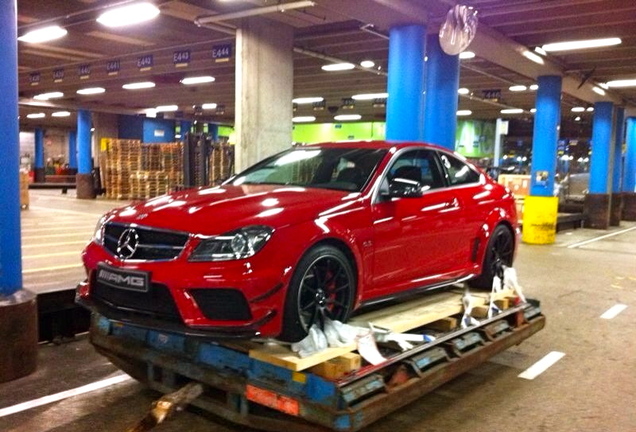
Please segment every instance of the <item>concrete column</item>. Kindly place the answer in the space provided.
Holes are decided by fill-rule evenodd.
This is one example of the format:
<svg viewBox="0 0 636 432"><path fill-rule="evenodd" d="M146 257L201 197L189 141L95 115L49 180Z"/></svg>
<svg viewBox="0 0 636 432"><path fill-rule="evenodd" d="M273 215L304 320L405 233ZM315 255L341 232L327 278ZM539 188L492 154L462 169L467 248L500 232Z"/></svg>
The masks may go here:
<svg viewBox="0 0 636 432"><path fill-rule="evenodd" d="M424 121L424 141L439 145L454 151L456 142L457 118L459 78L459 55L447 55L441 48L438 35L435 33L427 37L426 87Z"/></svg>
<svg viewBox="0 0 636 432"><path fill-rule="evenodd" d="M611 159L611 144L613 121L613 102L597 102L594 106L594 112L592 138L592 152L590 166L590 177L589 192L586 196L584 204L585 222L586 227L601 229L609 228L610 217L609 170Z"/></svg>
<svg viewBox="0 0 636 432"><path fill-rule="evenodd" d="M41 183L45 182L45 167L44 144L44 129L37 127L34 132L34 181L37 183Z"/></svg>
<svg viewBox="0 0 636 432"><path fill-rule="evenodd" d="M21 239L19 175L19 149L17 47L17 0L0 1L0 93L2 97L2 109L0 109L0 167L0 189L3 195L3 204L0 213L0 347L0 382L6 382L29 374L37 368L37 308L35 296L22 288Z"/></svg>
<svg viewBox="0 0 636 432"><path fill-rule="evenodd" d="M622 219L628 221L636 221L636 117L630 117L627 119L626 132L626 147L622 186L623 196L623 208Z"/></svg>
<svg viewBox="0 0 636 432"><path fill-rule="evenodd" d="M560 107L562 80L561 76L539 76L538 81L538 87L535 105L536 109L533 133L533 147L532 154L530 195L525 198L524 209L522 238L524 242L532 244L550 244L555 241L558 205L558 197L554 197L554 185L556 168L557 144L559 135L560 113Z"/></svg>
<svg viewBox="0 0 636 432"><path fill-rule="evenodd" d="M236 80L235 89L236 111L235 115L237 136L236 150L236 169L242 170L266 157L291 147L292 140L293 56L293 27L277 22L270 21L260 17L250 17L242 20L236 35Z"/></svg>
<svg viewBox="0 0 636 432"><path fill-rule="evenodd" d="M96 194L91 173L92 167L91 130L92 120L90 111L86 110L78 110L77 115L77 131L78 163L78 172L76 177L77 189L77 198L82 199L94 199Z"/></svg>
<svg viewBox="0 0 636 432"><path fill-rule="evenodd" d="M69 144L68 148L69 156L69 168L77 169L78 165L77 156L77 130L73 130L69 132Z"/></svg>
<svg viewBox="0 0 636 432"><path fill-rule="evenodd" d="M624 119L625 109L622 107L617 107L615 111L615 127L613 152L611 201L610 216L610 226L619 226L622 217L623 199L621 187L622 169L622 148L624 141L624 129L625 117Z"/></svg>
<svg viewBox="0 0 636 432"><path fill-rule="evenodd" d="M424 93L425 85L424 62L426 47L426 27L422 25L405 25L391 28L389 33L388 74L387 86L388 92L386 115L386 140L401 140L422 141L424 137L424 108L425 104Z"/></svg>

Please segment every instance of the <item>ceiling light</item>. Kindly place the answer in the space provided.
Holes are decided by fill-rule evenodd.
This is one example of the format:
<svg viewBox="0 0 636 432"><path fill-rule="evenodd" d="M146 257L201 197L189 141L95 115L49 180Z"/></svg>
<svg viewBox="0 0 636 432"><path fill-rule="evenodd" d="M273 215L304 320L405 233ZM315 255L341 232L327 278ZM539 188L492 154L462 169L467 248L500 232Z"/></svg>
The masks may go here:
<svg viewBox="0 0 636 432"><path fill-rule="evenodd" d="M355 68L355 65L351 63L335 63L333 64L324 65L320 68L325 71L339 71L350 70Z"/></svg>
<svg viewBox="0 0 636 432"><path fill-rule="evenodd" d="M539 87L538 84L533 84L529 86L529 90L534 91L538 90Z"/></svg>
<svg viewBox="0 0 636 432"><path fill-rule="evenodd" d="M31 31L18 38L18 40L23 42L30 43L39 43L51 41L65 36L68 32L67 30L59 26L50 26Z"/></svg>
<svg viewBox="0 0 636 432"><path fill-rule="evenodd" d="M301 123L312 122L316 120L316 117L314 116L296 116L298 117L293 117L292 120L295 123Z"/></svg>
<svg viewBox="0 0 636 432"><path fill-rule="evenodd" d="M381 99L386 98L388 97L388 93L371 93L367 94L361 94L353 95L350 99L357 100L366 100Z"/></svg>
<svg viewBox="0 0 636 432"><path fill-rule="evenodd" d="M536 111L536 108L531 108L530 111L532 113L536 113L537 109Z"/></svg>
<svg viewBox="0 0 636 432"><path fill-rule="evenodd" d="M512 85L514 86L510 86L509 89L510 91L515 92L525 91L527 90L527 86L523 85Z"/></svg>
<svg viewBox="0 0 636 432"><path fill-rule="evenodd" d="M50 115L53 117L68 117L72 114L68 111L57 111L59 112L54 112Z"/></svg>
<svg viewBox="0 0 636 432"><path fill-rule="evenodd" d="M156 109L152 108L148 109L146 109L145 112L146 117L151 118L155 118L157 117L157 113Z"/></svg>
<svg viewBox="0 0 636 432"><path fill-rule="evenodd" d="M543 48L539 47L535 47L534 50L537 53L544 56L547 56L547 53Z"/></svg>
<svg viewBox="0 0 636 432"><path fill-rule="evenodd" d="M504 109L500 110L500 113L503 114L520 114L524 112L524 110L523 109L513 108L511 109Z"/></svg>
<svg viewBox="0 0 636 432"><path fill-rule="evenodd" d="M576 116L574 120L578 122L581 121L581 117L580 116Z"/></svg>
<svg viewBox="0 0 636 432"><path fill-rule="evenodd" d="M360 62L360 66L366 68L370 68L376 65L375 64L373 61L369 60L364 60Z"/></svg>
<svg viewBox="0 0 636 432"><path fill-rule="evenodd" d="M594 111L594 107L590 106L591 107L587 107L586 110L588 112L592 112Z"/></svg>
<svg viewBox="0 0 636 432"><path fill-rule="evenodd" d="M295 98L291 101L297 104L309 104L317 102L321 102L325 99L322 97L301 97L299 98Z"/></svg>
<svg viewBox="0 0 636 432"><path fill-rule="evenodd" d="M467 88L459 88L458 90L458 94L463 95L468 95L470 92L471 91Z"/></svg>
<svg viewBox="0 0 636 432"><path fill-rule="evenodd" d="M121 27L147 21L156 17L160 14L160 10L152 4L147 2L141 2L120 7L112 8L103 13L97 18L97 22L108 27Z"/></svg>
<svg viewBox="0 0 636 432"><path fill-rule="evenodd" d="M99 87L92 87L94 88L89 88L81 89L77 90L77 94L84 95L88 95L104 93L106 89Z"/></svg>
<svg viewBox="0 0 636 432"><path fill-rule="evenodd" d="M63 97L65 95L61 92L48 92L50 93L45 93L39 94L34 96L33 99L40 100L46 100Z"/></svg>
<svg viewBox="0 0 636 432"><path fill-rule="evenodd" d="M341 115L336 115L333 120L340 121L352 121L359 120L361 119L361 115L357 114L345 114Z"/></svg>
<svg viewBox="0 0 636 432"><path fill-rule="evenodd" d="M544 62L543 58L536 54L530 51L526 50L522 52L522 55L528 59L538 64L542 65L545 63Z"/></svg>
<svg viewBox="0 0 636 432"><path fill-rule="evenodd" d="M147 81L149 82L138 82L125 84L121 87L124 89L130 90L143 89L156 87L154 82L151 82Z"/></svg>
<svg viewBox="0 0 636 432"><path fill-rule="evenodd" d="M205 110L210 109L215 109L217 108L217 104L215 103L205 103L201 105L201 108Z"/></svg>
<svg viewBox="0 0 636 432"><path fill-rule="evenodd" d="M600 83L598 84L601 88L606 90L609 89L609 85L608 87L607 83Z"/></svg>
<svg viewBox="0 0 636 432"><path fill-rule="evenodd" d="M458 110L456 113L457 116L467 116L472 115L472 111L470 110Z"/></svg>
<svg viewBox="0 0 636 432"><path fill-rule="evenodd" d="M601 88L593 85L592 90L593 91L598 94L602 96L605 96L606 94L605 90L604 90Z"/></svg>
<svg viewBox="0 0 636 432"><path fill-rule="evenodd" d="M27 118L34 119L42 118L46 117L46 114L44 113L31 113L26 116Z"/></svg>
<svg viewBox="0 0 636 432"><path fill-rule="evenodd" d="M162 106L157 106L155 109L156 112L171 112L179 110L177 105L164 105Z"/></svg>
<svg viewBox="0 0 636 432"><path fill-rule="evenodd" d="M584 112L585 110L585 108L583 107L573 107L572 109L571 107L571 112Z"/></svg>
<svg viewBox="0 0 636 432"><path fill-rule="evenodd" d="M464 51L459 54L459 59L471 59L475 57L475 53L470 51Z"/></svg>
<svg viewBox="0 0 636 432"><path fill-rule="evenodd" d="M607 82L606 85L609 87L627 87L636 86L636 79L625 79L621 80L615 80Z"/></svg>
<svg viewBox="0 0 636 432"><path fill-rule="evenodd" d="M606 38L604 39L583 40L577 41L572 41L553 43L543 45L542 49L548 52L572 50L594 48L617 45L622 43L621 38Z"/></svg>
<svg viewBox="0 0 636 432"><path fill-rule="evenodd" d="M214 82L215 78L211 76L201 76L197 77L193 77L183 78L180 82L185 85L190 85L206 83Z"/></svg>

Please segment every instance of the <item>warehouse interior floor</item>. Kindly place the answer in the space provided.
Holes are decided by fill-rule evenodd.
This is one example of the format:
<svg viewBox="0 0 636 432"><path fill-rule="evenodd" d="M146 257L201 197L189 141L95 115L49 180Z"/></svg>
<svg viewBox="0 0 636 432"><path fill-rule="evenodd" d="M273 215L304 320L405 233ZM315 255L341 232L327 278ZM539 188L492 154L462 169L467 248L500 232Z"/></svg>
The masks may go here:
<svg viewBox="0 0 636 432"><path fill-rule="evenodd" d="M526 296L540 300L547 322L546 328L521 344L494 357L485 363L365 429L369 431L449 431L596 432L600 431L627 432L636 430L636 411L633 406L636 395L636 325L636 222L623 222L607 231L584 229L559 232L555 244L542 246L520 245L515 266ZM141 419L159 395L125 376L92 349L85 335L58 345L49 343L40 345L38 370L30 376L0 385L0 431L23 432L55 431L76 432L92 430L121 432ZM100 200L85 201L54 191L31 191L30 208L22 212L25 288L40 292L76 284L83 276L79 255L100 215L113 206L126 203ZM247 429L190 409L156 427L156 431L243 431ZM525 379L518 376L546 356L556 362L533 379ZM92 390L84 386L110 379L103 389ZM48 404L42 398L53 395L61 398ZM72 396L59 393L78 389Z"/></svg>

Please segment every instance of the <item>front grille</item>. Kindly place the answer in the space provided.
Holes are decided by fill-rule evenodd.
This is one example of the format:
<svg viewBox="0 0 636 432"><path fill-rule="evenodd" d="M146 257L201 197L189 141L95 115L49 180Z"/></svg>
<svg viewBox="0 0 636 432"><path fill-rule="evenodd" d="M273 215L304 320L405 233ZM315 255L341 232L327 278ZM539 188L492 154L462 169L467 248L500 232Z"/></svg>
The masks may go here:
<svg viewBox="0 0 636 432"><path fill-rule="evenodd" d="M164 284L152 283L147 292L139 292L115 288L97 281L93 274L91 295L94 300L102 303L108 306L127 311L165 320L177 322L182 322L182 320L173 298L168 289Z"/></svg>
<svg viewBox="0 0 636 432"><path fill-rule="evenodd" d="M114 255L124 259L153 260L169 260L178 257L185 246L188 239L188 234L186 233L162 230L125 224L113 223L106 223L104 230L104 245L106 249ZM121 255L118 251L119 241L123 233L129 229L133 229L138 237L138 242L132 254Z"/></svg>
<svg viewBox="0 0 636 432"><path fill-rule="evenodd" d="M206 318L213 320L229 320L244 321L251 320L252 316L247 301L242 293L236 289L218 288L210 288L208 289L192 289L188 291L194 298L201 311Z"/></svg>

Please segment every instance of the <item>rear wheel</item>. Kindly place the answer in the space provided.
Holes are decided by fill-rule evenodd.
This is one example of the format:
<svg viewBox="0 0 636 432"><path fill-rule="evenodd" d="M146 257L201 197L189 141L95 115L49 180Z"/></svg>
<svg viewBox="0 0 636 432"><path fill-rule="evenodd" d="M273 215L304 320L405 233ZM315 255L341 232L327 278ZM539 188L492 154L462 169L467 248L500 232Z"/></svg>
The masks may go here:
<svg viewBox="0 0 636 432"><path fill-rule="evenodd" d="M356 284L356 277L348 258L337 248L327 245L322 245L313 248L303 256L292 277L288 291L285 305L282 331L278 339L291 342L296 342L306 337L311 326L315 324L322 326L325 317L334 320L345 321L351 312Z"/></svg>
<svg viewBox="0 0 636 432"><path fill-rule="evenodd" d="M470 285L477 288L490 289L492 286L493 277L502 271L503 266L511 267L514 255L514 238L512 233L509 228L504 225L498 225L490 238L485 252L481 275L469 282Z"/></svg>

